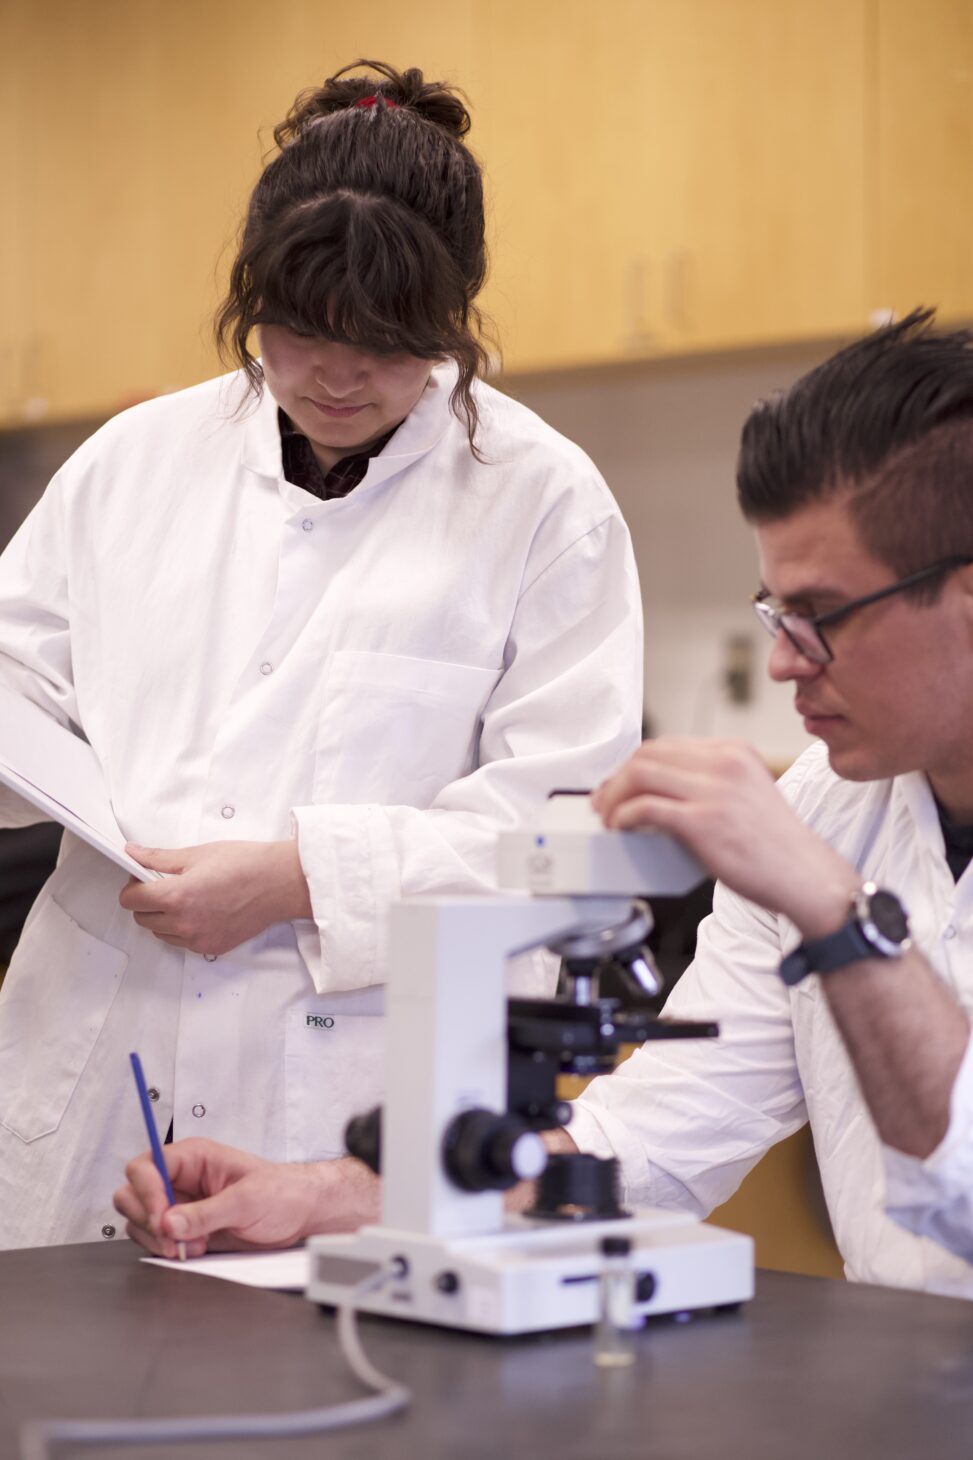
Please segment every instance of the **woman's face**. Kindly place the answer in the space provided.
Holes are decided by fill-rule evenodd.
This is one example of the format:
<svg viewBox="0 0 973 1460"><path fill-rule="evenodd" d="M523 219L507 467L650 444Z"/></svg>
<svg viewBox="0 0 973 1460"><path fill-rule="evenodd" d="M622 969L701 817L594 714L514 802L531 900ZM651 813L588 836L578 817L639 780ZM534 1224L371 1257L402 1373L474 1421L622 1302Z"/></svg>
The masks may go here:
<svg viewBox="0 0 973 1460"><path fill-rule="evenodd" d="M408 355L379 356L352 346L312 336L303 336L282 325L266 324L258 328L263 373L272 396L294 424L310 441L315 455L326 471L340 459L365 447L399 424L412 410L424 391L435 362Z"/></svg>

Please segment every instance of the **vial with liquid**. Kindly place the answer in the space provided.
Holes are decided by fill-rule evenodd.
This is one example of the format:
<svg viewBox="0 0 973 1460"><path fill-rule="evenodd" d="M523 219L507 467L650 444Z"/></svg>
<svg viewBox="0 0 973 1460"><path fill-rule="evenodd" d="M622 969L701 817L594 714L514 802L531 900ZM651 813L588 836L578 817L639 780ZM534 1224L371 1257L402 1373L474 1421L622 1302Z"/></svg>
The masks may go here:
<svg viewBox="0 0 973 1460"><path fill-rule="evenodd" d="M636 1274L632 1260L631 1242L626 1236L608 1236L602 1239L600 1246L602 1264L599 1279L599 1314L594 1335L594 1363L603 1367L618 1367L633 1364L635 1357L635 1333L642 1323L636 1309Z"/></svg>

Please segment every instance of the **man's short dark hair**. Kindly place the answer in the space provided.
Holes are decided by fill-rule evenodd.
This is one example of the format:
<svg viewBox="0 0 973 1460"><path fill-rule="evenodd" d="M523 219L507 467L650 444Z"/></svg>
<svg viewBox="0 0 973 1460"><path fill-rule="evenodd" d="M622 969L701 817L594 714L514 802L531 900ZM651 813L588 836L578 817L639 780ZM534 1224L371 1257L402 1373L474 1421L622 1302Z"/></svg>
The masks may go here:
<svg viewBox="0 0 973 1460"><path fill-rule="evenodd" d="M756 404L743 429L737 472L738 501L747 520L758 525L783 519L807 505L834 497L844 497L865 547L901 577L954 555L973 555L973 332L934 330L932 310L917 310L897 324L884 327L840 351L782 393ZM934 598L942 583L936 580L914 591L917 597Z"/></svg>

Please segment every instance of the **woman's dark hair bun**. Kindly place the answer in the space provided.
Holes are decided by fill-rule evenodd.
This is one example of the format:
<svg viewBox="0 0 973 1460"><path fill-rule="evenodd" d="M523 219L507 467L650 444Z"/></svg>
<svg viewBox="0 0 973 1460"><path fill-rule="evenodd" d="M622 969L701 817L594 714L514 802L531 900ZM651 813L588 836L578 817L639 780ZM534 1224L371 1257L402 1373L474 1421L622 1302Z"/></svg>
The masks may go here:
<svg viewBox="0 0 973 1460"><path fill-rule="evenodd" d="M278 150L267 162L252 193L227 292L215 323L224 358L241 366L254 390L262 389L262 370L248 343L253 328L273 324L377 354L403 354L430 360L452 360L458 370L450 402L466 423L471 450L476 454L477 406L473 382L487 369L487 325L476 303L487 268L482 170L464 141L471 121L463 95L444 83L426 81L420 69L398 70L382 62L361 60L343 68L320 87L301 93L274 134Z"/></svg>
<svg viewBox="0 0 973 1460"><path fill-rule="evenodd" d="M426 82L421 70L414 67L401 72L386 63L360 58L339 71L320 87L306 90L298 96L286 117L274 130L274 140L281 149L295 140L316 122L336 112L348 110L364 99L373 96L406 110L441 129L456 139L464 138L472 126L470 116L459 92L442 82ZM372 74L350 74L366 67Z"/></svg>

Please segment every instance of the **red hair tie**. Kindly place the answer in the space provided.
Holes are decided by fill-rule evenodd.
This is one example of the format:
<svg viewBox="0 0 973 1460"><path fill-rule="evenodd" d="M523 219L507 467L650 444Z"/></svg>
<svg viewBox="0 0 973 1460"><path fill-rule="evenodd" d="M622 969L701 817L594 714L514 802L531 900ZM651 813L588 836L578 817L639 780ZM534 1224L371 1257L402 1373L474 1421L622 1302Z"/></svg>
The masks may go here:
<svg viewBox="0 0 973 1460"><path fill-rule="evenodd" d="M376 94L359 99L353 104L354 108L372 108L378 103L379 98ZM382 98L386 107L398 109L400 104L390 100Z"/></svg>

